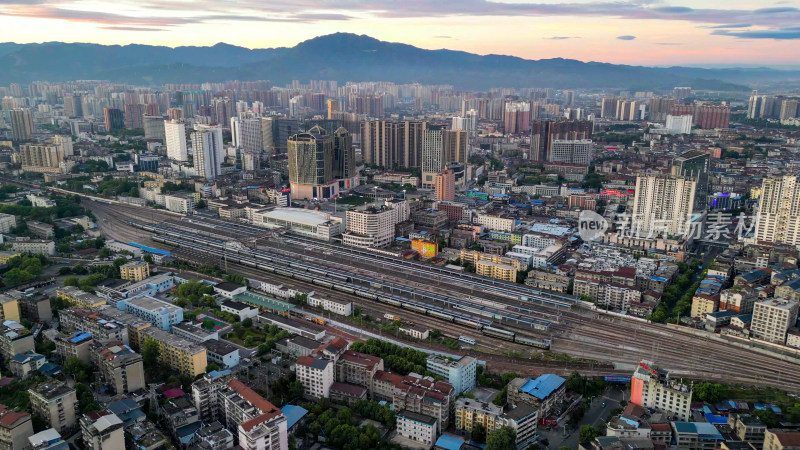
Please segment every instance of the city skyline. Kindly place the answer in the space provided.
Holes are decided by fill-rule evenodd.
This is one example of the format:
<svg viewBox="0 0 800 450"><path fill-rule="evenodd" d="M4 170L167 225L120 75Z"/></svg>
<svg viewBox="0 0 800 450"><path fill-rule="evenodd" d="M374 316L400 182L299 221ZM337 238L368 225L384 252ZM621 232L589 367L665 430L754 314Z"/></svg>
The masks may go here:
<svg viewBox="0 0 800 450"><path fill-rule="evenodd" d="M163 45L172 47L189 45L206 46L221 42L251 48L290 47L314 37L337 32L365 34L381 40L404 43L427 49L444 48L482 54L505 54L530 59L561 58L642 65L687 65L744 64L784 65L800 58L800 47L793 43L799 38L800 2L778 1L751 6L752 2L707 0L692 3L671 1L637 1L611 2L580 0L569 3L541 0L537 2L494 2L475 0L445 7L428 0L401 3L372 1L368 3L349 1L332 4L322 1L261 5L255 2L242 2L222 8L216 3L188 4L155 0L143 4L122 0L112 13L106 5L94 2L9 0L0 4L0 25L5 31L4 40L24 43L49 41Z"/></svg>

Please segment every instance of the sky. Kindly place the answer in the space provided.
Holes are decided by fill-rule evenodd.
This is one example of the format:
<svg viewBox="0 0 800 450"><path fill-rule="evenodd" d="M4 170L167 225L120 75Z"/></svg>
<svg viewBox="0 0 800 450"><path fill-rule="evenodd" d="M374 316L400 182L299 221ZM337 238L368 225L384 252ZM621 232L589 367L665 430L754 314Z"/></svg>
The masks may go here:
<svg viewBox="0 0 800 450"><path fill-rule="evenodd" d="M225 0L0 0L0 42L89 42L105 44L210 45L221 42L252 48L289 47L313 37L338 32L365 34L384 41L401 42L428 49L444 48L482 54L503 54L535 59L560 57L580 60L642 65L719 65L723 64L774 65L800 64L800 0L416 0L279 0L273 1Z"/></svg>

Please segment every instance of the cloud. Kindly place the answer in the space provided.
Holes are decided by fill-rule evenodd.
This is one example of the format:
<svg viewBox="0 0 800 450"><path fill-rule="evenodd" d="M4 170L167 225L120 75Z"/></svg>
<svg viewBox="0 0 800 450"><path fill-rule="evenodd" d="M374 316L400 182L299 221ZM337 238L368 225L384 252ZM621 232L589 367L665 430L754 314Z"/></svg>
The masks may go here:
<svg viewBox="0 0 800 450"><path fill-rule="evenodd" d="M126 31L145 31L149 32L158 31L166 31L166 28L139 27L117 26L105 26L101 29L111 30Z"/></svg>
<svg viewBox="0 0 800 450"><path fill-rule="evenodd" d="M789 40L800 39L800 29L794 28L788 28L790 29L772 30L743 30L739 31L725 30L714 30L711 34L738 38L743 39L762 39L785 40Z"/></svg>
<svg viewBox="0 0 800 450"><path fill-rule="evenodd" d="M551 37L547 37L543 39L552 40L560 40L577 39L582 38L579 36L555 36Z"/></svg>
<svg viewBox="0 0 800 450"><path fill-rule="evenodd" d="M616 19L678 21L692 23L717 30L728 30L736 28L759 27L775 34L776 39L785 39L784 31L800 22L800 9L793 6L778 6L752 9L670 6L662 0L596 0L589 2L570 0L559 2L536 0L464 0L449 3L443 8L441 0L409 0L401 2L394 0L284 0L238 0L227 2L215 0L176 1L172 0L117 0L114 4L117 11L124 11L131 16L100 11L85 11L86 5L80 0L0 0L0 15L43 18L108 25L148 27L156 28L211 21L284 22L306 23L328 21L346 21L359 17L384 19L499 16L510 17L591 17ZM735 34L714 33L738 38ZM760 32L765 37L770 33Z"/></svg>
<svg viewBox="0 0 800 450"><path fill-rule="evenodd" d="M447 35L436 35L438 36L433 36L434 39L455 39L454 37Z"/></svg>
<svg viewBox="0 0 800 450"><path fill-rule="evenodd" d="M615 39L622 40L627 40L625 41L635 40L636 38L636 36L630 35L623 35L621 36L617 36L617 38Z"/></svg>
<svg viewBox="0 0 800 450"><path fill-rule="evenodd" d="M662 46L674 46L683 45L682 43L672 42L660 42L656 44Z"/></svg>
<svg viewBox="0 0 800 450"><path fill-rule="evenodd" d="M724 24L722 25L708 26L704 26L700 28L718 29L739 28L748 28L754 25L750 24Z"/></svg>

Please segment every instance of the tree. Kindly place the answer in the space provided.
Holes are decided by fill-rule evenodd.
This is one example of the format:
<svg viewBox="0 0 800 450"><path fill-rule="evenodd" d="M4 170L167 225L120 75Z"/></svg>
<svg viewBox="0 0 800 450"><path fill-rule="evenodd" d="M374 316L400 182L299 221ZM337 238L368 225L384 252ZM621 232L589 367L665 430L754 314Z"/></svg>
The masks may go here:
<svg viewBox="0 0 800 450"><path fill-rule="evenodd" d="M213 371L217 371L220 370L220 366L217 364L213 362L209 362L207 365L206 372L209 373Z"/></svg>
<svg viewBox="0 0 800 450"><path fill-rule="evenodd" d="M72 271L71 267L67 266L66 266L59 268L59 275L69 275L73 272Z"/></svg>
<svg viewBox="0 0 800 450"><path fill-rule="evenodd" d="M693 391L696 399L701 402L716 403L722 400L725 396L726 390L723 385L716 383L701 382L694 385Z"/></svg>
<svg viewBox="0 0 800 450"><path fill-rule="evenodd" d="M142 259L146 262L152 264L154 263L154 260L152 255L148 253L148 254L143 255Z"/></svg>
<svg viewBox="0 0 800 450"><path fill-rule="evenodd" d="M98 253L98 257L102 259L105 259L111 256L112 252L109 248L105 247L101 249L100 249Z"/></svg>
<svg viewBox="0 0 800 450"><path fill-rule="evenodd" d="M151 339L146 339L142 346L142 353L143 363L146 368L150 368L155 367L159 365L160 351L159 343Z"/></svg>
<svg viewBox="0 0 800 450"><path fill-rule="evenodd" d="M473 426L471 432L471 439L477 443L482 444L486 442L486 429L483 424L476 422Z"/></svg>
<svg viewBox="0 0 800 450"><path fill-rule="evenodd" d="M91 372L91 366L85 363L76 357L70 357L64 362L63 366L64 372L71 376L76 380L81 381L85 381L88 377Z"/></svg>
<svg viewBox="0 0 800 450"><path fill-rule="evenodd" d="M242 326L245 328L251 328L253 323L252 318L248 318L250 317L246 318L242 321Z"/></svg>
<svg viewBox="0 0 800 450"><path fill-rule="evenodd" d="M202 321L202 328L204 328L210 330L214 330L215 326L215 321L211 319L205 318Z"/></svg>
<svg viewBox="0 0 800 450"><path fill-rule="evenodd" d="M485 450L516 450L516 433L514 429L510 427L503 427L498 429L497 429L490 432L487 437Z"/></svg>
<svg viewBox="0 0 800 450"><path fill-rule="evenodd" d="M99 409L98 405L96 404L94 396L90 389L82 383L76 383L74 387L76 392L79 408L80 413L95 411Z"/></svg>
<svg viewBox="0 0 800 450"><path fill-rule="evenodd" d="M592 442L598 435L597 431L594 426L590 425L585 425L580 428L579 433L579 441L584 444Z"/></svg>

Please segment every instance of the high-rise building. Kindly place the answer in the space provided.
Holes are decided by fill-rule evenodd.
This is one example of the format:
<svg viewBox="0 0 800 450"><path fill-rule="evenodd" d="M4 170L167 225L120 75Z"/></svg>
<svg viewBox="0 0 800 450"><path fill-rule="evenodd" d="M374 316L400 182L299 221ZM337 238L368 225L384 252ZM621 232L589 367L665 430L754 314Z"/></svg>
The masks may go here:
<svg viewBox="0 0 800 450"><path fill-rule="evenodd" d="M437 175L444 167L445 160L443 146L443 136L446 130L442 126L434 125L429 125L423 135L422 144L422 156L421 160L422 172L422 187L426 189L430 189L434 188L436 174Z"/></svg>
<svg viewBox="0 0 800 450"><path fill-rule="evenodd" d="M541 161L547 161L553 140L586 140L592 138L593 122L586 120L561 120L557 121L545 120L534 121L531 126L531 147L529 159Z"/></svg>
<svg viewBox="0 0 800 450"><path fill-rule="evenodd" d="M103 109L104 115L104 119L106 131L108 132L124 128L125 124L123 111L118 108L114 108L106 107Z"/></svg>
<svg viewBox="0 0 800 450"><path fill-rule="evenodd" d="M505 104L504 127L505 134L527 134L530 128L531 110L531 106L529 102L521 102L510 102Z"/></svg>
<svg viewBox="0 0 800 450"><path fill-rule="evenodd" d="M601 102L601 112L600 117L607 119L612 119L616 117L617 113L617 104L618 100L617 97L604 97Z"/></svg>
<svg viewBox="0 0 800 450"><path fill-rule="evenodd" d="M333 177L337 179L343 179L350 178L356 175L355 151L353 147L353 136L343 127L339 127L333 134L334 151L333 154Z"/></svg>
<svg viewBox="0 0 800 450"><path fill-rule="evenodd" d="M651 175L637 175L632 218L633 231L636 235L644 237L657 237L662 235L675 236L688 235L694 207L697 181L686 177Z"/></svg>
<svg viewBox="0 0 800 450"><path fill-rule="evenodd" d="M29 110L17 108L10 111L10 117L13 136L13 140L17 142L30 140L34 130L32 113Z"/></svg>
<svg viewBox="0 0 800 450"><path fill-rule="evenodd" d="M335 118L334 113L338 112L340 109L339 101L335 99L328 99L326 103L327 103L327 119L331 120Z"/></svg>
<svg viewBox="0 0 800 450"><path fill-rule="evenodd" d="M755 230L755 240L760 241L788 244L793 246L800 245L800 185L796 176L768 177L762 181L761 194L759 198L759 204Z"/></svg>
<svg viewBox="0 0 800 450"><path fill-rule="evenodd" d="M55 145L23 144L20 147L20 160L23 170L36 171L43 171L43 169L54 169L51 171L58 171L65 158L64 151Z"/></svg>
<svg viewBox="0 0 800 450"><path fill-rule="evenodd" d="M240 121L239 126L239 131L238 142L235 142L234 145L242 148L243 152L248 153L260 154L263 149L263 139L262 126L264 122L259 118L245 118Z"/></svg>
<svg viewBox="0 0 800 450"><path fill-rule="evenodd" d="M760 114L762 97L759 96L757 90L753 90L749 99L748 105L747 116L748 119L756 119L760 117Z"/></svg>
<svg viewBox="0 0 800 450"><path fill-rule="evenodd" d="M554 140L552 141L548 157L548 162L560 162L572 164L588 165L591 163L593 154L592 141L587 139L581 140Z"/></svg>
<svg viewBox="0 0 800 450"><path fill-rule="evenodd" d="M165 141L165 122L163 116L157 115L153 116L149 115L143 115L143 121L144 133L145 139L163 142Z"/></svg>
<svg viewBox="0 0 800 450"><path fill-rule="evenodd" d="M125 123L125 127L129 129L143 129L143 117L145 113L145 105L141 104L126 104L124 108Z"/></svg>
<svg viewBox="0 0 800 450"><path fill-rule="evenodd" d="M455 200L455 172L445 167L435 178L435 188L436 200L452 202Z"/></svg>
<svg viewBox="0 0 800 450"><path fill-rule="evenodd" d="M165 135L165 139L167 150L167 154L168 158L178 161L188 161L188 153L185 124L181 121L171 120L169 121L164 121Z"/></svg>
<svg viewBox="0 0 800 450"><path fill-rule="evenodd" d="M445 130L442 137L443 155L442 155L444 163L457 162L463 164L467 164L469 159L468 132L464 130Z"/></svg>
<svg viewBox="0 0 800 450"><path fill-rule="evenodd" d="M380 208L368 208L362 211L356 210L349 210L346 215L347 231L342 236L342 241L344 245L366 248L388 246L393 240L395 235L394 226L399 223L409 219L408 202L404 201L388 202Z"/></svg>
<svg viewBox="0 0 800 450"><path fill-rule="evenodd" d="M755 338L782 345L786 343L786 336L789 329L795 326L798 316L798 310L800 306L797 301L779 298L772 299L768 298L757 302L754 305L752 316L751 329L752 333Z"/></svg>
<svg viewBox="0 0 800 450"><path fill-rule="evenodd" d="M650 99L648 112L650 121L661 122L667 119L667 116L676 101L674 98L657 97Z"/></svg>
<svg viewBox="0 0 800 450"><path fill-rule="evenodd" d="M653 366L651 361L642 361L636 369L631 379L631 392L630 403L646 408L651 408L671 416L676 416L683 421L691 419L691 411L690 407L692 396L692 387L670 377L668 371Z"/></svg>
<svg viewBox="0 0 800 450"><path fill-rule="evenodd" d="M221 172L221 164L224 158L223 136L221 127L196 124L191 135L195 173L196 176L209 179L217 177Z"/></svg>
<svg viewBox="0 0 800 450"><path fill-rule="evenodd" d="M787 99L782 101L781 106L781 110L779 119L783 121L789 119L794 118L798 116L798 106L800 105L800 101L796 99Z"/></svg>
<svg viewBox="0 0 800 450"><path fill-rule="evenodd" d="M703 129L729 128L730 118L730 107L723 105L703 105L697 107L696 112L697 119L696 120L698 126Z"/></svg>
<svg viewBox="0 0 800 450"><path fill-rule="evenodd" d="M697 213L706 210L709 191L708 187L709 183L709 154L701 151L691 150L680 155L674 158L672 162L671 171L673 176L687 177L696 181L696 189L693 212Z"/></svg>
<svg viewBox="0 0 800 450"><path fill-rule="evenodd" d="M65 384L59 381L52 381L30 388L28 392L31 404L30 407L33 415L43 419L45 423L60 433L68 433L75 430L78 424L78 402L75 389L69 387Z"/></svg>
<svg viewBox="0 0 800 450"><path fill-rule="evenodd" d="M239 116L235 116L230 118L230 128L232 141L231 142L232 147L241 147L241 120L242 120Z"/></svg>
<svg viewBox="0 0 800 450"><path fill-rule="evenodd" d="M288 168L292 198L333 198L337 193L332 183L334 179L333 169L334 151L333 137L320 127L315 126L308 131L291 136L288 140Z"/></svg>
<svg viewBox="0 0 800 450"><path fill-rule="evenodd" d="M378 121L367 121L360 124L362 155L364 162L386 168L393 168L398 166L407 167L420 167L421 163L423 133L427 128L427 122L404 121L400 122Z"/></svg>
<svg viewBox="0 0 800 450"><path fill-rule="evenodd" d="M64 113L67 117L72 118L76 118L83 117L82 102L82 97L77 94L64 95Z"/></svg>
<svg viewBox="0 0 800 450"><path fill-rule="evenodd" d="M288 149L287 144L290 137L300 132L300 128L301 122L296 119L284 117L269 117L267 118L261 118L262 141L263 149L269 156L282 154L286 154Z"/></svg>
<svg viewBox="0 0 800 450"><path fill-rule="evenodd" d="M692 88L690 87L674 87L673 90L673 97L679 100L682 100L687 98L691 96L692 94Z"/></svg>
<svg viewBox="0 0 800 450"><path fill-rule="evenodd" d="M617 115L616 119L623 121L630 121L637 120L638 116L637 115L637 102L630 100L618 100L616 111Z"/></svg>

